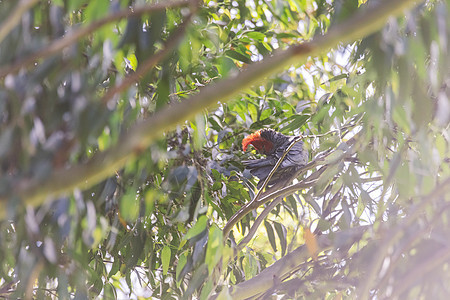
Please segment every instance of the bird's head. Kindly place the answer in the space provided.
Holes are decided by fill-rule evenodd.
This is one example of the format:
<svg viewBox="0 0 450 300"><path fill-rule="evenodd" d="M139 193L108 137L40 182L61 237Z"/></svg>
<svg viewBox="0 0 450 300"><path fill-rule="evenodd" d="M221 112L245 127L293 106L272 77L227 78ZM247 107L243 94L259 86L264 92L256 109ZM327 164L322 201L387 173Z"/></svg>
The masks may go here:
<svg viewBox="0 0 450 300"><path fill-rule="evenodd" d="M266 155L271 153L273 149L274 145L272 141L270 139L271 130L267 129L262 129L257 131L243 139L242 143L242 147L244 152L246 151L249 145L251 145L261 153Z"/></svg>

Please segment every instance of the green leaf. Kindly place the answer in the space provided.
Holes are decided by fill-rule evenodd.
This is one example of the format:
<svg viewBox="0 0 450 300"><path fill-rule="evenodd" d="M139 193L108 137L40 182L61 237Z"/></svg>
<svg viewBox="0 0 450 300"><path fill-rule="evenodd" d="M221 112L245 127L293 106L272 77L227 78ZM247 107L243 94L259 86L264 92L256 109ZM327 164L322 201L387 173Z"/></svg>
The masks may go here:
<svg viewBox="0 0 450 300"><path fill-rule="evenodd" d="M209 277L206 282L202 286L202 288L200 296L200 300L205 300L210 299L210 294L213 289L214 285L214 279L211 277Z"/></svg>
<svg viewBox="0 0 450 300"><path fill-rule="evenodd" d="M90 22L91 21L98 19L103 16L104 16L108 13L109 9L110 1L108 0L98 0L94 1L90 1L87 7L85 12L86 20Z"/></svg>
<svg viewBox="0 0 450 300"><path fill-rule="evenodd" d="M225 53L227 56L236 60L249 64L253 63L252 62L250 58L250 56L242 54L242 53L232 50L227 50Z"/></svg>
<svg viewBox="0 0 450 300"><path fill-rule="evenodd" d="M63 0L53 0L53 2L55 5L63 7L64 5L64 4Z"/></svg>
<svg viewBox="0 0 450 300"><path fill-rule="evenodd" d="M281 129L281 132L289 134L295 130L297 130L302 126L309 120L310 116L306 115L294 115L290 117L289 117L287 121L289 124Z"/></svg>
<svg viewBox="0 0 450 300"><path fill-rule="evenodd" d="M394 108L393 115L393 120L408 134L410 134L410 129L411 131L410 124L410 119L405 109L401 106L397 106Z"/></svg>
<svg viewBox="0 0 450 300"><path fill-rule="evenodd" d="M287 232L286 228L283 224L276 222L274 222L274 226L280 241L281 249L281 256L283 256L286 254L287 242Z"/></svg>
<svg viewBox="0 0 450 300"><path fill-rule="evenodd" d="M336 175L341 171L344 166L344 162L339 162L341 163L331 165L331 166L324 171L320 176L314 188L316 195L322 195L333 180Z"/></svg>
<svg viewBox="0 0 450 300"><path fill-rule="evenodd" d="M263 33L254 31L250 31L252 32L248 32L247 31L246 36L252 39L260 41L264 41L265 37L266 37Z"/></svg>
<svg viewBox="0 0 450 300"><path fill-rule="evenodd" d="M337 149L331 153L327 156L326 156L324 160L324 164L331 165L329 164L334 164L342 160L344 153L344 151L340 149Z"/></svg>
<svg viewBox="0 0 450 300"><path fill-rule="evenodd" d="M249 103L248 107L248 111L253 121L256 122L258 119L258 110L256 106L257 105L255 105L251 103Z"/></svg>
<svg viewBox="0 0 450 300"><path fill-rule="evenodd" d="M163 270L163 275L167 275L168 270L169 268L171 256L171 250L169 246L167 245L165 245L161 252L161 262Z"/></svg>
<svg viewBox="0 0 450 300"><path fill-rule="evenodd" d="M352 214L350 211L350 209L348 204L345 200L341 202L343 213L341 219L345 225L346 226L341 226L341 229L345 229L349 228L352 220Z"/></svg>
<svg viewBox="0 0 450 300"><path fill-rule="evenodd" d="M214 64L218 70L219 74L223 77L227 77L230 73L238 72L238 69L233 60L227 57L219 57L218 59L217 57L215 64Z"/></svg>
<svg viewBox="0 0 450 300"><path fill-rule="evenodd" d="M212 224L211 228L210 228L207 247L205 259L205 262L208 267L209 274L211 274L213 270L222 257L223 239L223 231L218 228L216 224Z"/></svg>
<svg viewBox="0 0 450 300"><path fill-rule="evenodd" d="M137 195L135 190L131 189L123 196L122 197L120 201L120 211L121 215L125 220L130 221L136 220L137 217L139 212L139 206L138 195Z"/></svg>
<svg viewBox="0 0 450 300"><path fill-rule="evenodd" d="M243 262L243 267L246 279L249 279L253 277L257 274L257 262L255 256L250 253L249 253L245 255Z"/></svg>
<svg viewBox="0 0 450 300"><path fill-rule="evenodd" d="M127 58L129 61L131 67L135 72L138 66L138 62L136 57L134 53L132 53L128 55Z"/></svg>
<svg viewBox="0 0 450 300"><path fill-rule="evenodd" d="M271 52L272 50L273 52L273 49L271 45L266 42L262 41L261 43L264 47L266 49Z"/></svg>
<svg viewBox="0 0 450 300"><path fill-rule="evenodd" d="M265 219L264 223L264 227L265 226L269 241L271 245L274 252L277 252L276 240L275 239L274 231L271 224L267 221Z"/></svg>
<svg viewBox="0 0 450 300"><path fill-rule="evenodd" d="M181 284L181 280L184 278L180 278L180 274L186 264L187 260L187 253L183 253L179 256L176 269L176 276L177 286L178 288Z"/></svg>
<svg viewBox="0 0 450 300"><path fill-rule="evenodd" d="M315 212L320 215L322 212L321 206L319 206L319 205L313 198L308 195L309 196L305 198L307 199L305 199L308 204L311 205Z"/></svg>
<svg viewBox="0 0 450 300"><path fill-rule="evenodd" d="M445 158L448 154L449 150L448 149L448 145L446 140L442 135L438 135L437 134L435 143L436 145L436 149L437 149L441 159Z"/></svg>
<svg viewBox="0 0 450 300"><path fill-rule="evenodd" d="M215 181L212 186L211 189L212 191L216 191L221 189L222 187L222 182L219 181Z"/></svg>
<svg viewBox="0 0 450 300"><path fill-rule="evenodd" d="M206 216L205 215L201 215L203 216L200 216L194 226L188 230L188 231L184 237L184 239L188 240L194 237L203 232L206 228L207 222L208 220Z"/></svg>
<svg viewBox="0 0 450 300"><path fill-rule="evenodd" d="M160 202L164 202L165 198L165 195L161 195L161 192L156 190L151 189L147 191L144 196L145 202L145 212L147 216L152 214L154 209L156 199L159 199Z"/></svg>
<svg viewBox="0 0 450 300"><path fill-rule="evenodd" d="M347 74L341 74L336 76L335 76L328 80L322 83L322 85L335 81L337 81L342 79L346 79L350 76Z"/></svg>
<svg viewBox="0 0 450 300"><path fill-rule="evenodd" d="M114 261L108 274L108 278L110 278L114 275L119 271L120 267L121 264L119 259L118 259L114 260Z"/></svg>

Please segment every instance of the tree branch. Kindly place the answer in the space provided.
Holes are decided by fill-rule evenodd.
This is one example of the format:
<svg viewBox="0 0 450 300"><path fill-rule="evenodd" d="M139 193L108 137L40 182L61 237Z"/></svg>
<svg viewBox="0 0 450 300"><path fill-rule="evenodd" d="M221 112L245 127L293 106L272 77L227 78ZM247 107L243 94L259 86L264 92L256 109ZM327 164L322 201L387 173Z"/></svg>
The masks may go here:
<svg viewBox="0 0 450 300"><path fill-rule="evenodd" d="M240 252L251 240L255 234L262 222L275 207L280 203L281 203L284 198L285 197L277 197L261 212L255 220L250 229L247 235L241 240L237 246L236 252Z"/></svg>
<svg viewBox="0 0 450 300"><path fill-rule="evenodd" d="M419 264L415 266L412 270L405 275L399 285L395 286L393 293L391 296L392 299L398 299L405 291L405 290L409 289L421 279L425 277L428 273L436 271L437 268L442 268L442 266L450 260L450 247L446 247L435 253L432 254L434 255L430 255L429 258L423 261Z"/></svg>
<svg viewBox="0 0 450 300"><path fill-rule="evenodd" d="M450 190L450 177L448 177L435 187L436 188L427 195L417 197L423 197L423 200L418 203L411 208L408 217L402 220L402 222L396 226L395 230L392 231L390 235L386 236L380 243L379 251L376 254L366 272L365 279L358 288L358 294L361 299L369 299L370 295L369 291L371 286L374 282L386 256L392 245L401 238L404 233L404 229L409 227L414 222L426 211L427 206ZM378 230L384 230L380 225Z"/></svg>
<svg viewBox="0 0 450 300"><path fill-rule="evenodd" d="M311 187L316 183L319 176L325 171L326 167L324 166L306 178L297 183L278 190L269 194L262 198L257 201L252 201L248 203L244 206L234 215L228 221L223 230L224 237L227 237L232 228L236 224L246 215L251 211L273 199L280 197L281 199L298 191L299 190ZM252 232L249 232L248 236L252 236ZM258 221L261 223L262 219ZM254 222L257 223L257 221Z"/></svg>
<svg viewBox="0 0 450 300"><path fill-rule="evenodd" d="M231 288L230 287L229 293L232 299L246 299L262 293L274 287L277 283L287 279L299 266L310 258L310 254L305 244L303 245L281 258L269 267L265 269L259 274L254 277ZM357 241L360 240L363 234L371 226L362 226L339 232L333 232L328 234L317 236L318 248L318 252L321 252L332 249L334 240L340 241L344 240L347 241L347 245L351 245ZM341 247L341 249L346 249L346 247Z"/></svg>
<svg viewBox="0 0 450 300"><path fill-rule="evenodd" d="M415 4L415 0L391 0L373 8L364 10L328 31L325 35L313 39L312 41L293 46L251 65L245 70L233 77L225 79L201 89L199 93L179 103L165 107L151 117L138 123L125 135L121 137L116 145L103 152L96 154L87 162L64 169L57 169L45 179L22 181L16 186L12 187L8 195L2 195L0 201L4 203L8 199L19 199L30 205L38 205L46 201L70 192L77 188L85 189L105 179L143 151L166 131L174 128L209 107L215 106L218 102L225 103L245 89L262 82L266 77L276 73L290 64L298 64L311 56L316 56L339 44L355 40L372 33L382 27L389 17L398 15ZM4 209L0 215L0 217L5 215Z"/></svg>

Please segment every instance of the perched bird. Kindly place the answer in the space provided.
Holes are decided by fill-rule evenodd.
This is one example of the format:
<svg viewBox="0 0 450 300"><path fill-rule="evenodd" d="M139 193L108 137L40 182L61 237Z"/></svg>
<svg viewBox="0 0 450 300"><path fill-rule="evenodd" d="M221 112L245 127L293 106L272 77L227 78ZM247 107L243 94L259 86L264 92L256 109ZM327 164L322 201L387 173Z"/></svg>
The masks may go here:
<svg viewBox="0 0 450 300"><path fill-rule="evenodd" d="M295 136L287 136L272 129L261 129L243 139L242 144L244 153L250 144L267 158L243 161L243 163L253 176L260 178L257 188L261 188L265 180L277 162L284 152L295 139ZM283 187L290 183L297 175L300 169L307 163L308 157L308 152L303 147L303 142L299 140L286 155L281 164L271 178L267 187Z"/></svg>

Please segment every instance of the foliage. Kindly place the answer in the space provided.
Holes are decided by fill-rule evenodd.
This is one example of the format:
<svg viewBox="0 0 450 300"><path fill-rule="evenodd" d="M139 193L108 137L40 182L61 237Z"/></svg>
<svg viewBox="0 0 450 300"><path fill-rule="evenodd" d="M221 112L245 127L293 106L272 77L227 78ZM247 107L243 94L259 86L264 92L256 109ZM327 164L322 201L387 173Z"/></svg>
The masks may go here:
<svg viewBox="0 0 450 300"><path fill-rule="evenodd" d="M12 298L116 298L133 297L172 299L206 298L235 299L280 297L289 298L443 298L448 294L450 190L450 58L448 1L430 1L413 6L414 1L329 1L315 0L251 1L94 1L61 0L55 1L0 1L0 200L4 207L0 224L0 296ZM241 142L246 135L266 126L289 135L302 135L311 160L294 184L254 202L257 180L246 171L240 161L260 156L257 152L242 153Z"/></svg>

